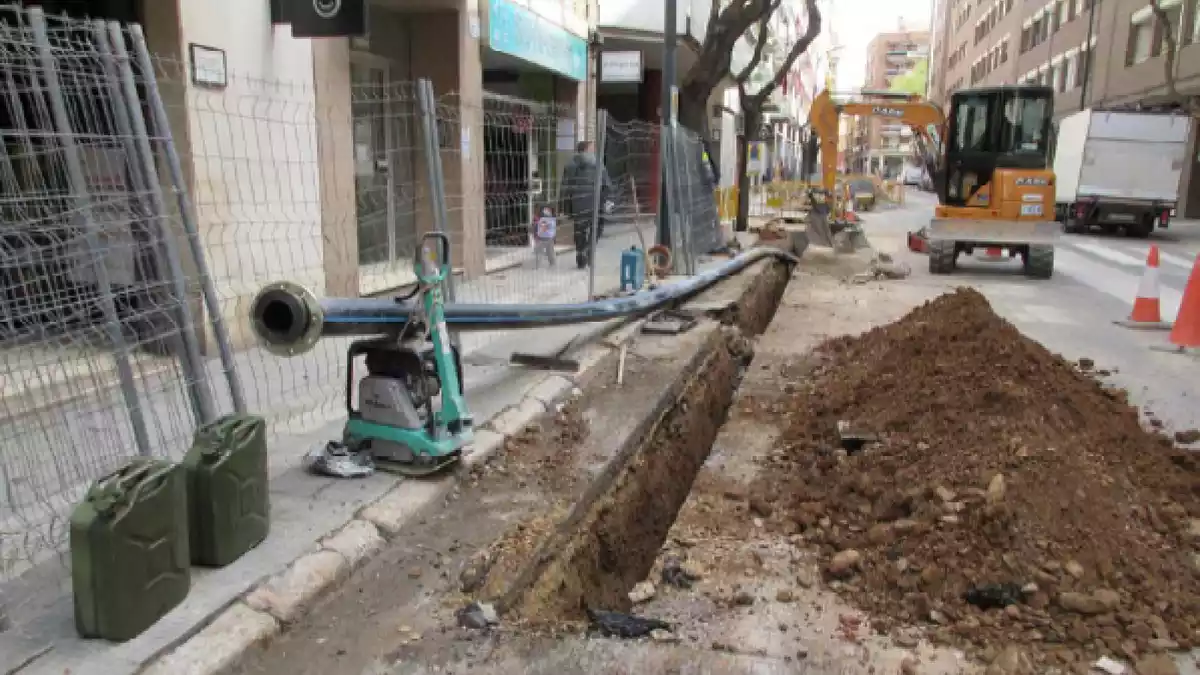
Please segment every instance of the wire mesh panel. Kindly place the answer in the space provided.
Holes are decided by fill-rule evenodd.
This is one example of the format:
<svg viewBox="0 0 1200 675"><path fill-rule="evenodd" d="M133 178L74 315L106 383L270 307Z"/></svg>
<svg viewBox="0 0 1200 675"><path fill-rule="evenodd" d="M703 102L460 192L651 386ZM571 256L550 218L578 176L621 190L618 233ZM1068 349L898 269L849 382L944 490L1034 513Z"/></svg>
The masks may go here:
<svg viewBox="0 0 1200 675"><path fill-rule="evenodd" d="M673 248L680 253L682 265L676 267L690 274L696 273L696 264L700 257L710 255L723 247L718 210L715 174L707 159L705 146L697 134L683 127L673 126L664 130L668 141L668 178L669 204L673 204L671 210Z"/></svg>
<svg viewBox="0 0 1200 675"><path fill-rule="evenodd" d="M609 119L605 127L603 155L613 190L608 199L611 207L604 217L608 224L605 231L615 236L612 244L599 246L596 263L599 289L610 290L619 283L619 278L614 281L614 276L619 274L621 253L635 245L644 251L655 244L657 215L660 188L659 125L640 121L622 122Z"/></svg>
<svg viewBox="0 0 1200 675"><path fill-rule="evenodd" d="M47 17L39 11L0 6L0 373L0 583L7 582L63 548L68 510L91 481L135 455L171 456L182 452L197 421L214 416L218 400L230 398L202 363L199 332L176 240L176 220L168 213L145 131L142 101L127 97L125 85L136 77L122 32L103 23Z"/></svg>

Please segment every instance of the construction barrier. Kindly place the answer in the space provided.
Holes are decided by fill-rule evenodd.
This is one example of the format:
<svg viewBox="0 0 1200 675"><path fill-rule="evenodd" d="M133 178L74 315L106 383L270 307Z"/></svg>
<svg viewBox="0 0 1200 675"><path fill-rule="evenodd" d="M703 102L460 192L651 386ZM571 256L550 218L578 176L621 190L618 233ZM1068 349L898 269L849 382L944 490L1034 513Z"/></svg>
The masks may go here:
<svg viewBox="0 0 1200 675"><path fill-rule="evenodd" d="M1125 327L1144 330L1163 330L1171 328L1171 324L1163 322L1161 312L1159 275L1159 251L1157 245L1151 245L1147 257L1146 265L1138 286L1131 313L1127 319L1116 323Z"/></svg>
<svg viewBox="0 0 1200 675"><path fill-rule="evenodd" d="M1200 347L1200 255L1195 262L1183 295L1174 326L1169 336L1169 341L1176 351L1194 350Z"/></svg>

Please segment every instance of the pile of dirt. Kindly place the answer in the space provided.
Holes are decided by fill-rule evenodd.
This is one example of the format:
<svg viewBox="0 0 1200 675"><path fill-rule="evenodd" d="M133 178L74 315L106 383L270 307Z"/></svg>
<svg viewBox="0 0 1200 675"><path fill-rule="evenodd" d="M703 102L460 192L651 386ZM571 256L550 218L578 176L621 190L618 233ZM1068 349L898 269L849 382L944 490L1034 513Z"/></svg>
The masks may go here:
<svg viewBox="0 0 1200 675"><path fill-rule="evenodd" d="M1124 396L1027 338L995 314L978 291L963 288L920 306L901 320L858 336L834 339L818 349L820 361L807 381L773 407L786 431L753 493L770 502L770 524L819 545L830 584L869 614L883 632L909 624L926 625L935 640L968 648L978 655L1010 643L1028 643L1040 657L1070 662L1104 654L1134 658L1145 653L1200 645L1200 456L1175 447L1170 439L1144 431ZM845 442L850 433L865 437L865 444Z"/></svg>

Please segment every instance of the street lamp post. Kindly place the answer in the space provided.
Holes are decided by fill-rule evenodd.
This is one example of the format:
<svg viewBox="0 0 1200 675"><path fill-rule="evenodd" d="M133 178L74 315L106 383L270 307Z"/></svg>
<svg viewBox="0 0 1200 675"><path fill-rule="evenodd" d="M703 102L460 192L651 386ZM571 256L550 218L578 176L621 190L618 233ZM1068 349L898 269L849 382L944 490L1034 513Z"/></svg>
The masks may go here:
<svg viewBox="0 0 1200 675"><path fill-rule="evenodd" d="M657 228L657 243L669 249L671 244L670 217L670 205L668 199L668 134L672 132L669 127L677 111L674 110L674 88L676 84L676 44L677 0L665 0L663 59L661 90L661 116L659 149L660 179L659 210Z"/></svg>

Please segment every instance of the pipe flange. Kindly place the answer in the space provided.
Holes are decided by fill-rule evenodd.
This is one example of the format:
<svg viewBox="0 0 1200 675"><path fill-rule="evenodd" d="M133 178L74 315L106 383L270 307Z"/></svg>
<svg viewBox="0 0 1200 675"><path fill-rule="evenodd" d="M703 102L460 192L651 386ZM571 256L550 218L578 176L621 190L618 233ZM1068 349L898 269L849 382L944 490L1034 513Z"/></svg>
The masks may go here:
<svg viewBox="0 0 1200 675"><path fill-rule="evenodd" d="M287 357L299 355L312 349L321 338L325 316L322 307L314 294L304 286L289 281L282 281L265 285L255 297L251 305L251 321L253 330L260 344L271 354ZM271 318L274 312L284 312L291 316L285 325Z"/></svg>

